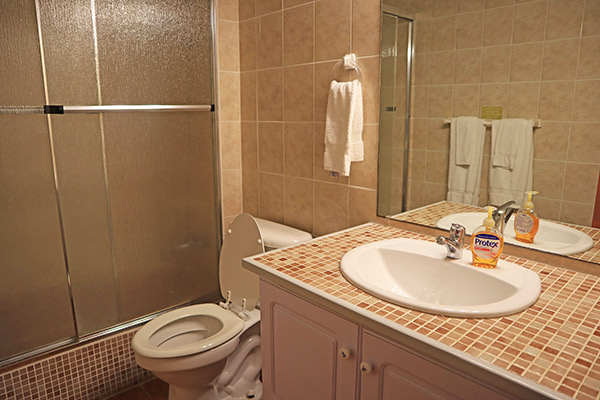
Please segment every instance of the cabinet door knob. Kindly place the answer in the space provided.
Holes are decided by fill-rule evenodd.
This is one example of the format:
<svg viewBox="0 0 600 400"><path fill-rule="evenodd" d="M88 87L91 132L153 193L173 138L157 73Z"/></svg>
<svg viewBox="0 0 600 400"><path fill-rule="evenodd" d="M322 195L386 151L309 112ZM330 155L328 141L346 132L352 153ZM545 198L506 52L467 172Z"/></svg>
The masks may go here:
<svg viewBox="0 0 600 400"><path fill-rule="evenodd" d="M372 364L364 361L360 363L360 370L362 374L368 375L372 372L373 368Z"/></svg>
<svg viewBox="0 0 600 400"><path fill-rule="evenodd" d="M348 360L350 357L352 353L350 352L352 351L346 348L341 348L340 351L340 355L343 360Z"/></svg>

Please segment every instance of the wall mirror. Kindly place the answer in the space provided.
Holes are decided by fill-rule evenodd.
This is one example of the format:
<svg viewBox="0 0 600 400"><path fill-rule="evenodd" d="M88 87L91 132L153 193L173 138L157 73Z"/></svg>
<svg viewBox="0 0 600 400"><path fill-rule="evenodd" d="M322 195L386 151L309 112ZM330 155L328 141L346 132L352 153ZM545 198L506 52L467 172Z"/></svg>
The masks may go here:
<svg viewBox="0 0 600 400"><path fill-rule="evenodd" d="M578 17L566 25L559 16L566 11L549 2L536 2L535 6L515 3L487 8L485 2L418 2L406 0L383 0L381 21L381 64L378 202L378 216L436 228L440 220L454 214L480 211L489 203L488 184L491 147L491 128L486 128L479 201L474 206L447 202L451 118L463 116L483 117L483 107L495 107L502 119L517 118L537 120L542 126L533 130L533 190L539 191L534 208L542 220L579 231L589 238L592 248L571 254L551 245L534 249L600 264L600 232L594 210L599 209L597 195L600 166L600 116L594 106L600 99L600 70L597 57L587 51L597 39L590 10L579 4ZM514 199L518 204L524 199Z"/></svg>

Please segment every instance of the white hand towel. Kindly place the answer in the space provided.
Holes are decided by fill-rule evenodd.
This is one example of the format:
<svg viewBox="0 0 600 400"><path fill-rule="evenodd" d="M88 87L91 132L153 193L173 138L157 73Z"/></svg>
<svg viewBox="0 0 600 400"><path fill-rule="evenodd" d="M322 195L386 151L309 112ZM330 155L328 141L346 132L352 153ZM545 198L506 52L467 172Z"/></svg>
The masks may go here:
<svg viewBox="0 0 600 400"><path fill-rule="evenodd" d="M515 200L519 205L522 201L524 192L532 189L533 175L533 121L521 119L504 119L492 121L492 141L489 186L489 203L497 205L502 204L510 200Z"/></svg>
<svg viewBox="0 0 600 400"><path fill-rule="evenodd" d="M327 107L325 135L324 169L343 176L349 176L351 162L364 160L364 150L362 138L363 124L363 112L362 89L360 81L356 80L348 82L338 82L334 80L330 85Z"/></svg>
<svg viewBox="0 0 600 400"><path fill-rule="evenodd" d="M452 119L451 125L447 200L458 203L470 205L478 205L479 199L481 179L482 163L486 129L483 120L473 117L460 117Z"/></svg>

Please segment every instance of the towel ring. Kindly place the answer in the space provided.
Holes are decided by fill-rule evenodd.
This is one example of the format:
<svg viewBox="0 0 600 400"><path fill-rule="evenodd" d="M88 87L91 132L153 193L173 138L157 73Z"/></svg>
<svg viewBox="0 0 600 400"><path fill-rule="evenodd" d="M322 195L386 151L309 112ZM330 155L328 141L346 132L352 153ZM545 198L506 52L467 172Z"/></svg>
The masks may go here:
<svg viewBox="0 0 600 400"><path fill-rule="evenodd" d="M334 80L336 75L337 69L341 66L343 65L343 59L336 62L332 68L330 74L330 80ZM349 72L353 71L357 73L358 80L362 82L363 78L361 70L357 63L354 63L354 67L353 68L348 70L344 69L343 70L344 72L348 71Z"/></svg>

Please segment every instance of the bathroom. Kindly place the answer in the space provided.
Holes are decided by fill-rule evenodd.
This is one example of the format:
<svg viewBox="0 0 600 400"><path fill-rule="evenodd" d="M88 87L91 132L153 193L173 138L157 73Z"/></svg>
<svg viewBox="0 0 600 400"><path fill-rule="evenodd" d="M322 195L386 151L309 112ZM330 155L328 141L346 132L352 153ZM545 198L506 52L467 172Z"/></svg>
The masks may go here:
<svg viewBox="0 0 600 400"><path fill-rule="evenodd" d="M94 292L88 308L106 320L89 321L92 332L112 325L121 302L129 302L131 312L118 316L125 321L193 300L218 301L215 243L220 243L219 233L242 211L321 236L370 221L392 224L378 213L378 150L380 109L379 90L381 3L373 0L215 0L215 78L217 89L212 95L183 95L176 91L202 93L195 81L182 82L164 97L155 97L151 89L127 98L111 97L111 88L102 87L102 104L216 104L215 129L218 133L218 157L202 153L193 171L175 170L187 179L207 179L213 162L218 164L218 181L205 183L220 188L197 202L213 215L196 215L188 219L211 227L210 232L189 230L188 244L209 243L206 256L211 258L203 279L190 282L191 287L169 280L169 285L180 290L164 303L135 299L155 289L136 284L137 269L118 277L120 282L132 281L117 292L113 268L99 269L94 276L72 272L71 281L89 279L97 285L72 287L76 290ZM506 117L540 118L544 126L534 134L552 138L536 145L534 179L544 187L535 205L543 218L592 226L600 166L598 131L600 122L595 105L600 95L600 3L590 0L453 0L405 1L392 3L415 20L415 48L412 100L412 151L425 156L413 170L415 184L408 197L412 208L445 199L444 141L449 131L438 123L443 119L461 115L477 115L481 105L502 106ZM43 393L61 393L50 398L106 398L152 378L135 366L129 347L133 329L83 341L80 349L71 344L52 350L53 359L38 356L39 364L22 361L0 368L0 398L6 395L9 385L20 398L34 398L34 385L43 387ZM334 178L322 169L327 92L333 66L345 53L356 53L363 78L365 160L352 165L351 177ZM88 41L78 41L80 30L89 33L90 3L98 13L98 33L102 33L101 14L127 9L123 6L110 8L102 1L75 2L79 14L65 8L63 18L80 18L84 22L68 26L69 42L61 39L59 27L44 24L47 31L45 51L48 60L84 53L95 54ZM59 76L49 94L68 104L99 104L95 78L119 74L122 70L92 63L84 66L91 80L75 82L83 90L65 94L77 71L47 69L48 76ZM144 25L130 14L147 12L160 23L161 4L170 15L196 19L189 2L154 2L136 2L141 8L128 11L129 22ZM39 53L35 6L61 11L54 1L21 1L15 7L27 9L28 30L34 32L25 45ZM101 176L97 196L105 196L102 161L84 153L73 170ZM42 72L15 66L28 76L19 80L43 87ZM91 237L83 225L76 234L90 243L106 244L107 237ZM12 97L8 105L33 105L43 103L44 92L41 101ZM113 209L113 218L124 217L137 205L125 202L123 210ZM138 134L149 128L132 119L124 125ZM54 129L74 130L67 121L51 118ZM99 384L94 371L115 369L115 375L103 375ZM129 149L124 148L113 160L126 163ZM2 329L2 336L10 341L21 332ZM84 372L77 370L78 358L90 361ZM101 129L97 118L86 121L92 131ZM195 67L181 75L206 74L206 70ZM118 123L107 116L102 123L106 130ZM100 248L86 248L99 256L112 258ZM11 14L2 12L2 27L9 25ZM185 141L171 151L191 151ZM138 56L151 64L151 53L142 51ZM212 124L201 115L193 124ZM78 199L63 199L63 212L68 212L68 203ZM71 176L74 187L84 174ZM168 227L168 221L158 219L154 222ZM144 79L158 79L147 71ZM51 186L49 201L56 202ZM166 120L163 130L176 122ZM200 146L197 153L213 151ZM65 318L70 321L70 304ZM155 196L169 196L168 190ZM103 297L101 291L116 294Z"/></svg>

